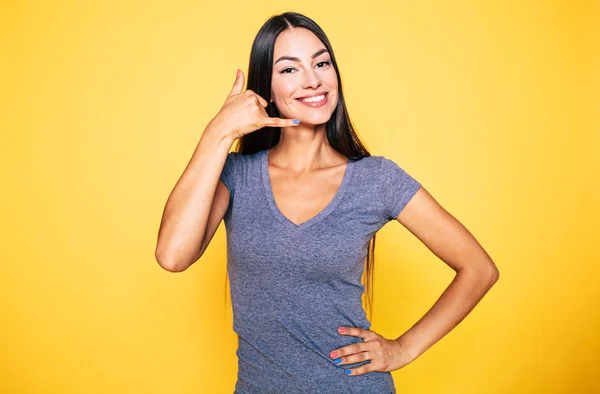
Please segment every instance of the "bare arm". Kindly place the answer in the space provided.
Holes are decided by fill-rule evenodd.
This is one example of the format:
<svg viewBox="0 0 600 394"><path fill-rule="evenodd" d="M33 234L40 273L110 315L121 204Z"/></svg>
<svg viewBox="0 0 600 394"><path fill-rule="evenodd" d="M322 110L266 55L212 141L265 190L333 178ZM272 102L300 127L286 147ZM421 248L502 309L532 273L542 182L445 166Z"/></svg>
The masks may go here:
<svg viewBox="0 0 600 394"><path fill-rule="evenodd" d="M211 122L204 131L191 159L167 200L160 226L155 256L160 266L169 271L176 272L184 271L199 258L205 248L205 237L214 196L229 151L235 139L231 134L224 131L218 125Z"/></svg>
<svg viewBox="0 0 600 394"><path fill-rule="evenodd" d="M458 274L430 310L414 325L397 340L414 360L460 323L490 289L499 278L499 271L490 257L470 232L456 219L442 207L436 201L422 186L396 219L418 238L438 257Z"/></svg>
<svg viewBox="0 0 600 394"><path fill-rule="evenodd" d="M225 164L229 150L235 140L265 126L276 127L290 127L298 124L292 119L270 118L265 109L268 104L266 100L251 90L242 91L245 79L243 72L238 69L235 82L222 108L205 129L191 159L168 199L163 214L160 226L155 256L160 266L169 271L176 272L183 271L200 258L214 234L228 207L229 201L229 191L219 180Z"/></svg>

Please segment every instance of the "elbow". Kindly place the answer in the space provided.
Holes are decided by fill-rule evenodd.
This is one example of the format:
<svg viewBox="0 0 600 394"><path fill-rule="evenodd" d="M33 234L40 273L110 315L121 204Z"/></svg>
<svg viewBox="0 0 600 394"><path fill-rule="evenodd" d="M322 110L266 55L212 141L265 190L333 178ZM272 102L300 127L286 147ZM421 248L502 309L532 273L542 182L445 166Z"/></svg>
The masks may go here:
<svg viewBox="0 0 600 394"><path fill-rule="evenodd" d="M498 281L499 277L499 271L495 264L492 264L492 267L490 271L490 287L491 287Z"/></svg>
<svg viewBox="0 0 600 394"><path fill-rule="evenodd" d="M478 270L482 281L486 281L488 285L488 288L490 288L498 281L499 277L499 272L498 268L491 258L488 257L485 262L480 264Z"/></svg>
<svg viewBox="0 0 600 394"><path fill-rule="evenodd" d="M475 267L469 267L463 270L474 277L473 281L474 280L478 282L484 287L491 288L498 281L499 277L499 271L495 264L490 260L487 261L490 263L479 264Z"/></svg>
<svg viewBox="0 0 600 394"><path fill-rule="evenodd" d="M155 258L158 263L160 267L167 271L175 273L185 271L188 267L188 265L183 264L172 256L174 255L161 252L157 249L155 252Z"/></svg>

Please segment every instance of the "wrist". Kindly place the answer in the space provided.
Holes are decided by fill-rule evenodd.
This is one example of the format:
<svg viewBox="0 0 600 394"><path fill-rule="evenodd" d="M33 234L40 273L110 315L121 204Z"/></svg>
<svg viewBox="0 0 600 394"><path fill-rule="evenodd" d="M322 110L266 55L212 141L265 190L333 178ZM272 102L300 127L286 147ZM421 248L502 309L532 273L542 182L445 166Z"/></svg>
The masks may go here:
<svg viewBox="0 0 600 394"><path fill-rule="evenodd" d="M219 140L219 141L229 145L229 147L234 143L238 136L234 131L230 130L224 125L218 122L215 118L210 121L205 129L204 134L208 134Z"/></svg>
<svg viewBox="0 0 600 394"><path fill-rule="evenodd" d="M403 353L408 356L410 362L414 361L419 355L413 345L412 347L408 341L407 341L406 337L400 336L400 337L396 339L401 348Z"/></svg>

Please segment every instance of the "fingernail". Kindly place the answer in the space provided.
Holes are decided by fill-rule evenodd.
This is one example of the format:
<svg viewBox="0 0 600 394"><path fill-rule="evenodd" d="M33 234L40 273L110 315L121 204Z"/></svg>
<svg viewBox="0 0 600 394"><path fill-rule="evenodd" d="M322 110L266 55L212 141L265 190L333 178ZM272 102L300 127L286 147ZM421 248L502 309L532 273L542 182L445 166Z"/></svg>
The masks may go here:
<svg viewBox="0 0 600 394"><path fill-rule="evenodd" d="M341 358L338 358L334 360L335 365L336 364L339 364L342 360Z"/></svg>
<svg viewBox="0 0 600 394"><path fill-rule="evenodd" d="M296 119L294 119L293 122L295 124L299 124L300 122L300 120Z"/></svg>
<svg viewBox="0 0 600 394"><path fill-rule="evenodd" d="M352 374L351 373L351 369L350 371L349 369L344 372L348 375Z"/></svg>
<svg viewBox="0 0 600 394"><path fill-rule="evenodd" d="M332 352L331 354L330 352L330 357L332 358L336 358L338 356L337 352Z"/></svg>
<svg viewBox="0 0 600 394"><path fill-rule="evenodd" d="M338 332L341 333L343 333L344 332L344 328L338 328Z"/></svg>

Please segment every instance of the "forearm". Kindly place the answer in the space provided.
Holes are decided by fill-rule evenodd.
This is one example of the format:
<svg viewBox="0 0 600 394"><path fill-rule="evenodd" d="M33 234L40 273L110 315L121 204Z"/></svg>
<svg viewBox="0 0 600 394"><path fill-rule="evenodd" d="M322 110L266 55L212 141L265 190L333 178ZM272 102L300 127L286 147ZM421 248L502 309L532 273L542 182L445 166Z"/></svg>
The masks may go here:
<svg viewBox="0 0 600 394"><path fill-rule="evenodd" d="M406 332L397 339L404 349L410 354L413 361L437 342L462 321L495 283L497 276L493 270L463 269L457 273L453 280L429 311L414 325Z"/></svg>

